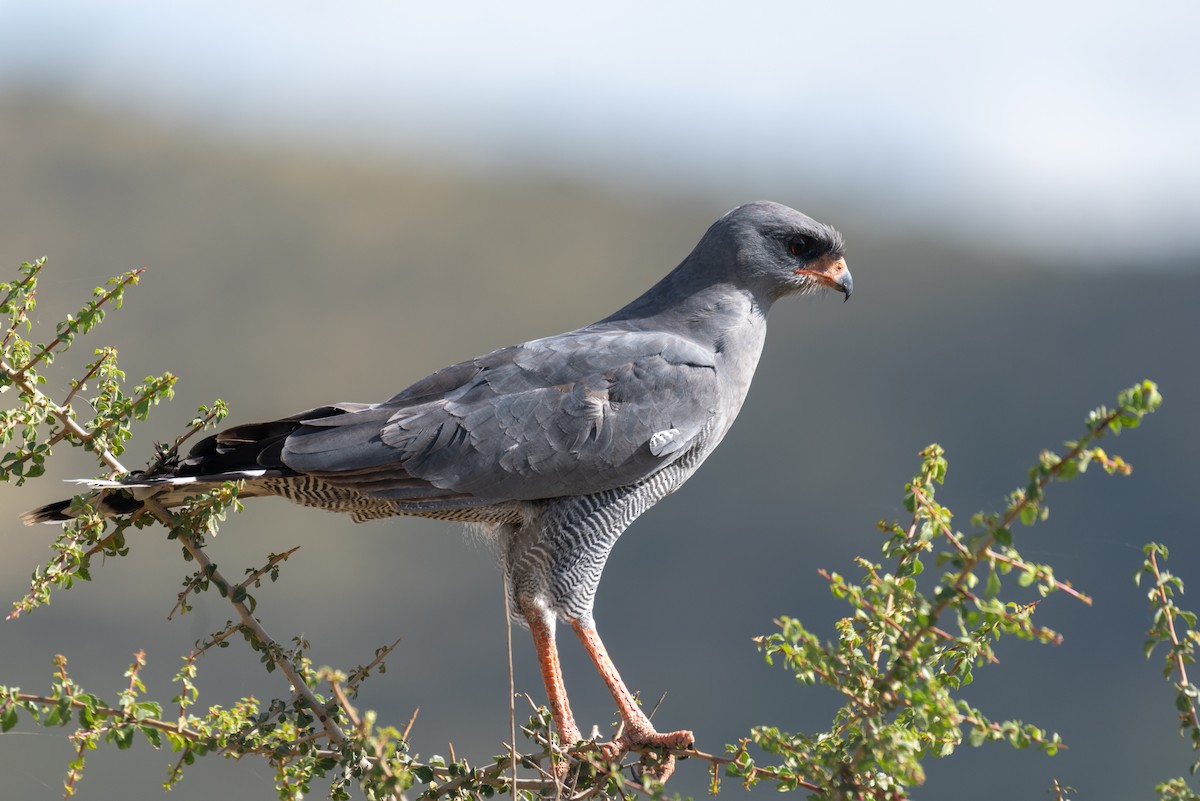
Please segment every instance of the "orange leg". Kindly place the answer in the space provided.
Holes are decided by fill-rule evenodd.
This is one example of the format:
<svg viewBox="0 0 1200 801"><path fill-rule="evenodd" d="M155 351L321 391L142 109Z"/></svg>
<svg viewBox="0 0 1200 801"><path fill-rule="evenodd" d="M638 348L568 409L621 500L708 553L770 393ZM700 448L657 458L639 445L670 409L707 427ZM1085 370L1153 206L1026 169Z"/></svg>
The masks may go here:
<svg viewBox="0 0 1200 801"><path fill-rule="evenodd" d="M536 610L531 610L525 617L532 635L540 668L552 714L554 727L558 735L559 741L564 747L570 747L581 739L580 733L569 706L562 675L555 639L553 620L548 621Z"/></svg>
<svg viewBox="0 0 1200 801"><path fill-rule="evenodd" d="M620 735L610 745L605 747L606 756L613 757L630 750L645 746L686 749L693 745L694 737L691 731L680 731L665 733L657 732L624 683L593 626L585 626L577 621L572 621L572 627L587 651L617 704L624 726Z"/></svg>

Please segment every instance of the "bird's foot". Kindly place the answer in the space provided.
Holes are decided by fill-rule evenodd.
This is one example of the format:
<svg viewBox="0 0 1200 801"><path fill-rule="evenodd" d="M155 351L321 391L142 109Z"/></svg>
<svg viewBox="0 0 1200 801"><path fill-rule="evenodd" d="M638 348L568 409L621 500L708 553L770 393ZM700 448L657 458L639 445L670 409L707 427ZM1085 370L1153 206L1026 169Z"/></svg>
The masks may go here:
<svg viewBox="0 0 1200 801"><path fill-rule="evenodd" d="M676 757L671 751L692 749L695 741L693 732L685 730L661 733L651 729L641 731L626 731L610 742L600 746L600 754L606 761L615 762L631 751L641 751L640 767L643 772L659 782L665 782L675 770Z"/></svg>

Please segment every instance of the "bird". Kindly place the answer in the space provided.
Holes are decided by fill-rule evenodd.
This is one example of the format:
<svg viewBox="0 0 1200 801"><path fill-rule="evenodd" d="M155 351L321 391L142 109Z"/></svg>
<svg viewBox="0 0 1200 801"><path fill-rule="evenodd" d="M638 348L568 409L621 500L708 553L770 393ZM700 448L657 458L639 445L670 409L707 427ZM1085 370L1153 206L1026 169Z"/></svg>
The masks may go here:
<svg viewBox="0 0 1200 801"><path fill-rule="evenodd" d="M335 403L266 422L232 426L204 439L171 464L115 480L92 480L92 506L105 515L136 514L152 498L168 508L225 481L243 481L238 497L279 496L300 504L348 514L357 522L406 514L468 523L493 547L505 579L511 620L531 633L556 735L567 748L584 743L568 700L556 645L557 625L569 627L581 642L614 699L622 723L602 752L610 756L648 748L687 749L695 745L692 731L658 732L626 686L598 633L592 610L605 562L617 539L643 512L678 489L719 445L743 405L764 344L768 311L781 298L835 291L848 300L854 288L840 232L778 202L757 201L734 208L711 225L687 258L644 293L614 313L583 328L503 348L437 371L381 403ZM77 506L63 500L23 514L26 524L69 520Z"/></svg>

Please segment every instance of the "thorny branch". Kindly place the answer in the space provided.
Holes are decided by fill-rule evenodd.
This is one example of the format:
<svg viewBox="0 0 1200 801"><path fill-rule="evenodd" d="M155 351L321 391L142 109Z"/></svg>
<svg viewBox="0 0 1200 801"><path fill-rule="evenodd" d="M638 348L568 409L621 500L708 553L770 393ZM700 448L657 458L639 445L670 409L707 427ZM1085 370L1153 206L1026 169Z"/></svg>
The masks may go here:
<svg viewBox="0 0 1200 801"><path fill-rule="evenodd" d="M79 329L78 320L69 320L62 325L63 329L51 342L40 349L38 353L17 370L23 374L31 370L40 362L52 354L59 346L68 342L70 337L77 333ZM84 310L94 312L117 297L121 296L126 288L137 283L140 277L144 273L144 269L138 269L128 272L118 281L113 281L110 288L95 300L88 303Z"/></svg>
<svg viewBox="0 0 1200 801"><path fill-rule="evenodd" d="M264 649L280 668L291 684L294 691L321 723L332 743L340 746L346 741L345 735L328 709L315 695L304 680L297 668L254 616L244 601L240 600L232 592L225 592L225 597L233 607L244 628ZM61 406L50 399L28 380L24 368L14 368L6 361L0 358L0 368L11 381L58 420L61 425L83 443L93 442L93 434L78 424L69 408ZM168 529L176 532L179 542L203 572L221 588L233 587L217 569L191 533L177 528L170 512L153 498L145 501L145 509ZM100 447L95 454L116 474L125 474L129 472L111 451Z"/></svg>
<svg viewBox="0 0 1200 801"><path fill-rule="evenodd" d="M1175 627L1174 605L1168 595L1157 560L1157 552L1151 548L1148 553L1148 562L1156 582L1154 590L1159 608L1164 611L1163 618L1172 648L1172 658L1175 663L1175 668L1179 675L1179 685L1185 688L1190 685L1186 667L1188 656ZM1194 696L1190 696L1182 717L1183 724L1194 729L1200 726L1200 719L1197 714Z"/></svg>
<svg viewBox="0 0 1200 801"><path fill-rule="evenodd" d="M1007 529L1019 519L1023 511L1035 504L1041 493L1069 464L1073 464L1093 440L1110 427L1124 413L1118 408L1092 426L1088 436L1078 442L1056 463L1040 474L1034 481L1038 494L1025 493L1022 498L1011 506L1001 521L980 538L980 542L969 556L964 556L962 565L951 588L956 592L964 592L964 586L978 564L986 559L989 552L996 543L995 532L999 529ZM878 680L877 687L888 687L895 679L904 657L929 633L941 615L953 601L953 593L945 593L932 607L928 614L928 623L916 628L898 645L896 658L890 670ZM914 493L927 512L931 512L930 500L914 486ZM958 540L947 530L945 535L954 540ZM931 519L938 519L937 515L930 514Z"/></svg>
<svg viewBox="0 0 1200 801"><path fill-rule="evenodd" d="M292 685L293 690L313 712L334 744L342 745L347 738L325 705L315 695L304 680L296 667L253 615L244 601L236 599L233 593L226 592L225 596L236 612L245 630L264 647ZM190 533L180 531L177 536L181 544L198 566L219 587L227 588L231 586ZM165 526L169 528L173 526L172 515L155 499L148 499L145 503L148 511Z"/></svg>

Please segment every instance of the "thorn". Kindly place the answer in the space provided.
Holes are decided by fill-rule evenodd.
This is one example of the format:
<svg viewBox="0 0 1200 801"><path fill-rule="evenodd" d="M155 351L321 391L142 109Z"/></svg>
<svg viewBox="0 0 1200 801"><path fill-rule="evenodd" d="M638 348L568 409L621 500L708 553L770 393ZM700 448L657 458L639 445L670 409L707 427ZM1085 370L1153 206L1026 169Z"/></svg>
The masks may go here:
<svg viewBox="0 0 1200 801"><path fill-rule="evenodd" d="M667 695L667 691L663 691L658 700L653 707L649 713L647 718L652 719L659 708L664 701Z"/></svg>
<svg viewBox="0 0 1200 801"><path fill-rule="evenodd" d="M421 708L418 705L414 710L401 735L401 739L408 743L409 740L409 735Z"/></svg>

